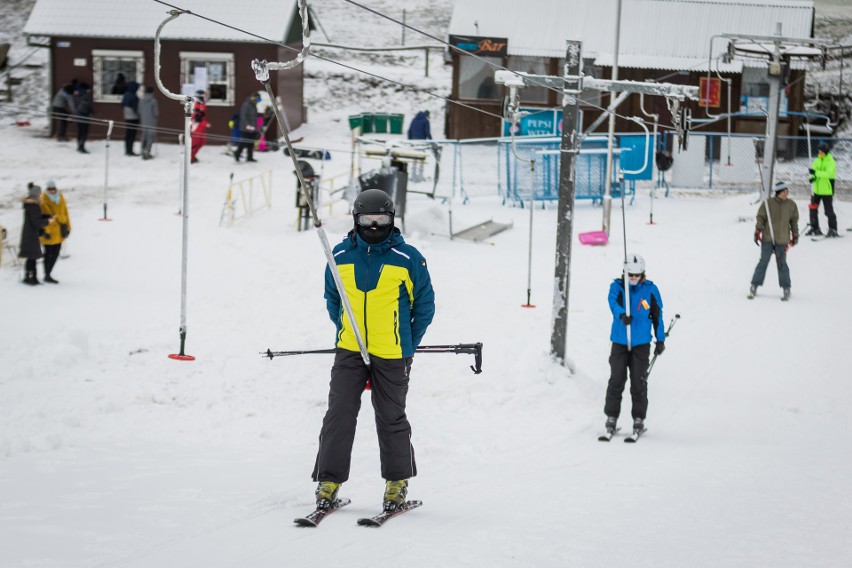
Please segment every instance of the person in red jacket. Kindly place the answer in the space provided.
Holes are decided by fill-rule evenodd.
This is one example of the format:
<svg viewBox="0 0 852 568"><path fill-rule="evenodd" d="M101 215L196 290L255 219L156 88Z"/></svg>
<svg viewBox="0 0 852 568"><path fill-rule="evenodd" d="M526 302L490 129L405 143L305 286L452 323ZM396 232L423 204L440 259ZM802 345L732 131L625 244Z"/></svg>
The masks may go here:
<svg viewBox="0 0 852 568"><path fill-rule="evenodd" d="M206 129L210 127L207 118L207 112L205 98L206 95L203 89L195 92L195 101L193 106L191 122L191 163L198 163L197 155L200 150L206 143Z"/></svg>

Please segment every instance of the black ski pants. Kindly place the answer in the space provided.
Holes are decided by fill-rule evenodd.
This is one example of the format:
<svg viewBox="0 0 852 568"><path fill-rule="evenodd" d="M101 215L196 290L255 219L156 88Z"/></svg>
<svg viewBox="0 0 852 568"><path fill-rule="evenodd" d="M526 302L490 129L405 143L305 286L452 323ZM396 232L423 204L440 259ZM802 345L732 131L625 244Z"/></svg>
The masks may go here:
<svg viewBox="0 0 852 568"><path fill-rule="evenodd" d="M135 155L133 148L136 139L137 131L139 127L140 121L139 119L125 119L125 155Z"/></svg>
<svg viewBox="0 0 852 568"><path fill-rule="evenodd" d="M408 479L416 475L414 451L410 441L411 429L405 411L410 371L412 359L384 359L371 355L369 368L365 365L359 352L338 349L332 369L327 412L323 421L319 442L319 448L312 476L315 481L346 482L349 478L353 443L361 400L368 378L371 384L371 399L374 410L379 444L382 477L387 480L397 480Z"/></svg>
<svg viewBox="0 0 852 568"><path fill-rule="evenodd" d="M44 266L45 276L49 277L60 255L61 247L61 243L53 245L44 245Z"/></svg>
<svg viewBox="0 0 852 568"><path fill-rule="evenodd" d="M613 343L609 360L611 372L607 390L604 411L607 416L620 417L622 394L627 380L628 370L630 375L630 391L632 399L632 417L645 419L648 405L646 374L649 366L650 344L633 346L629 352L626 345Z"/></svg>
<svg viewBox="0 0 852 568"><path fill-rule="evenodd" d="M818 195L814 194L811 197L809 208L809 223L812 229L819 229L818 211L820 200L823 203L824 211L828 221L828 226L830 230L837 230L837 222L835 213L833 207L833 196L829 195Z"/></svg>

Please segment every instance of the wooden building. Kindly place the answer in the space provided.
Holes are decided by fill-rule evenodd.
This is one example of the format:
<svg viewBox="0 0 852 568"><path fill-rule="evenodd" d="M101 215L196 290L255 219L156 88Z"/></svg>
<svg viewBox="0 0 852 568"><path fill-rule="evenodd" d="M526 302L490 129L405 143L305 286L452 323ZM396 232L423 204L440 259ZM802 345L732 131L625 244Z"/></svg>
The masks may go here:
<svg viewBox="0 0 852 568"><path fill-rule="evenodd" d="M732 119L732 131L740 133L764 133L766 121L758 109L768 103L769 85L766 59L723 58L728 43L721 39L711 41L718 34L774 35L777 23L782 23L782 36L805 38L813 37L813 1L791 0L622 0L618 80L665 82L706 87L707 101L691 103L694 123L711 116L731 112L740 114ZM567 39L583 41L584 74L608 80L612 75L616 25L616 1L560 0L529 0L521 10L513 0L456 0L450 26L450 43L484 60L452 51L453 76L451 99L500 116L505 88L493 82L495 68L488 61L512 70L541 75L562 76ZM446 130L448 138L471 138L501 136L501 120L463 106L448 104ZM793 63L780 108L801 113L804 100L804 63ZM521 89L521 106L533 108L556 108L561 106L561 93L541 87ZM582 96L583 125L590 125L610 102L610 95L587 89ZM671 115L663 97L645 97L644 111L660 115L660 125L671 125ZM631 95L616 111L621 116L643 116L639 95ZM802 118L792 115L782 118L779 135L798 135ZM616 122L617 132L633 132L641 128L621 117ZM705 132L726 131L726 120L704 125ZM597 131L606 131L606 121Z"/></svg>
<svg viewBox="0 0 852 568"><path fill-rule="evenodd" d="M197 90L206 90L208 111L210 143L224 143L230 133L228 122L251 92L261 91L262 103L268 98L251 67L252 60L285 61L293 59L302 48L302 27L296 0L253 0L248 6L232 0L181 0L180 7L210 19L184 14L167 24L161 34L160 80L171 93L193 93ZM74 81L91 85L94 102L94 118L123 122L121 84L134 81L144 86L153 86L160 110L158 127L182 130L184 121L183 106L160 93L155 84L154 38L157 28L169 16L169 7L153 1L125 0L37 0L23 31L30 44L50 49L50 99L59 88ZM306 119L303 101L303 69L301 65L289 70L272 72L273 89L284 105L290 128L298 128ZM107 128L92 126L89 138L104 138ZM208 20L214 20L270 40L266 41ZM169 142L162 134L159 140Z"/></svg>

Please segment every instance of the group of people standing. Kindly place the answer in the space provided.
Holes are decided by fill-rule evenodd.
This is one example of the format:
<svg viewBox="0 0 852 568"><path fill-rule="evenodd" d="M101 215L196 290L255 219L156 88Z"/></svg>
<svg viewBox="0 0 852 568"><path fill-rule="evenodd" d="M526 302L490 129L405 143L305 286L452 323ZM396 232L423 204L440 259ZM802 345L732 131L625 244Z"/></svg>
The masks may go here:
<svg viewBox="0 0 852 568"><path fill-rule="evenodd" d="M36 263L39 258L44 258L44 282L52 284L60 284L51 274L59 257L62 243L70 236L71 225L65 198L52 179L46 183L46 191L42 192L40 186L29 182L27 195L23 200L24 217L18 256L25 259L25 272L23 283L30 285L40 285L37 275Z"/></svg>
<svg viewBox="0 0 852 568"><path fill-rule="evenodd" d="M80 83L76 81L65 85L54 95L51 104L52 116L56 124L56 139L63 142L69 141L68 134L68 124L73 121L77 128L77 151L81 153L88 153L85 147L88 137L90 122L90 117L93 113L93 100L90 86L86 83Z"/></svg>

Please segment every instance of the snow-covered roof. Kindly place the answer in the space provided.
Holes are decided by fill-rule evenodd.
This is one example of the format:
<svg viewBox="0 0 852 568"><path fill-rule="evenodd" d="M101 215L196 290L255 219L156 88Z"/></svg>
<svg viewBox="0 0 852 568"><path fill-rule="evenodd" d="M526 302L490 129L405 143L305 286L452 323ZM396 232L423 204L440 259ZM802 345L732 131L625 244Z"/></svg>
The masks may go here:
<svg viewBox="0 0 852 568"><path fill-rule="evenodd" d="M93 37L136 39L153 39L157 28L168 15L171 7L152 0L36 0L24 29L24 34L32 36ZM296 0L252 0L248 5L235 0L170 0L169 4L278 42L284 41L294 15ZM262 42L259 39L186 13L165 26L161 35L163 39L176 39L245 42Z"/></svg>
<svg viewBox="0 0 852 568"><path fill-rule="evenodd" d="M782 23L782 36L808 38L812 36L813 2L802 0L622 0L619 66L665 69L680 69L707 70L711 37L718 34L775 35L777 22ZM611 65L613 58L617 1L561 0L527 0L522 10L517 0L456 0L448 34L508 38L508 55L548 57L565 57L565 40L582 40L584 58L595 58L603 65ZM714 57L726 48L726 41L718 40L713 43ZM736 72L743 66L735 64L727 71Z"/></svg>

